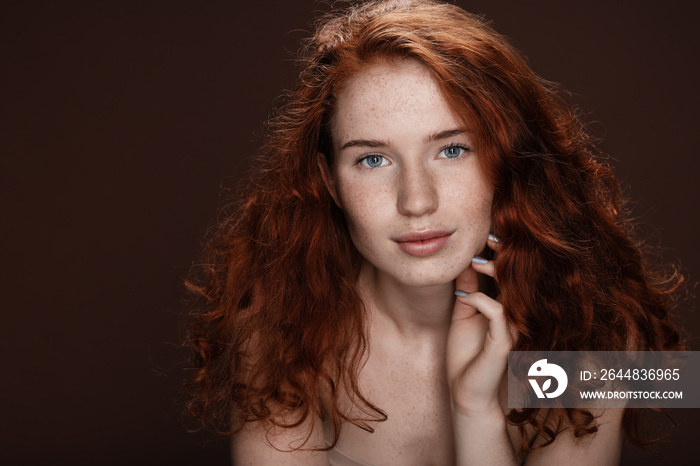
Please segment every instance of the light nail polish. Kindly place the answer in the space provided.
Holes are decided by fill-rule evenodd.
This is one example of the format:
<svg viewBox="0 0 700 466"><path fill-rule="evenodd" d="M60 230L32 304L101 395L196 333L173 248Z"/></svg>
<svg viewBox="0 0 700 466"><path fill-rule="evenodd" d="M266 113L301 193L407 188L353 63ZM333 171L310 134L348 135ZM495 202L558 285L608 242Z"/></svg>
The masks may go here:
<svg viewBox="0 0 700 466"><path fill-rule="evenodd" d="M479 256L474 256L471 261L477 264L485 264L489 262L486 259L482 258Z"/></svg>
<svg viewBox="0 0 700 466"><path fill-rule="evenodd" d="M498 243L500 242L500 238L493 234L489 234L487 239L493 242Z"/></svg>
<svg viewBox="0 0 700 466"><path fill-rule="evenodd" d="M455 293L456 296L461 297L466 297L470 294L468 292L461 290L456 290Z"/></svg>

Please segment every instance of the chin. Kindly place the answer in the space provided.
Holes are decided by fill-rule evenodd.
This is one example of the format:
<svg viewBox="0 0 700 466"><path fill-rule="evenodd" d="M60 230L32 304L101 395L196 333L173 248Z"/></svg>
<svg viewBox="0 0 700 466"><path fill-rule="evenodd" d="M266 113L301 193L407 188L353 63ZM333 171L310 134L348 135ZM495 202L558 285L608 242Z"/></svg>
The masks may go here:
<svg viewBox="0 0 700 466"><path fill-rule="evenodd" d="M375 279L381 279L382 276L388 279L404 286L415 287L423 287L442 286L453 283L457 276L471 265L470 260L457 263L453 260L446 260L446 258L434 258L433 260L416 262L411 261L398 264L394 261L369 261L365 259L365 264L371 270L370 274L374 275Z"/></svg>
<svg viewBox="0 0 700 466"><path fill-rule="evenodd" d="M402 276L396 277L398 281L407 286L420 287L442 286L447 284L451 284L456 279L460 272L454 273L446 273L443 271L434 273L430 273L428 270L423 273L409 274Z"/></svg>

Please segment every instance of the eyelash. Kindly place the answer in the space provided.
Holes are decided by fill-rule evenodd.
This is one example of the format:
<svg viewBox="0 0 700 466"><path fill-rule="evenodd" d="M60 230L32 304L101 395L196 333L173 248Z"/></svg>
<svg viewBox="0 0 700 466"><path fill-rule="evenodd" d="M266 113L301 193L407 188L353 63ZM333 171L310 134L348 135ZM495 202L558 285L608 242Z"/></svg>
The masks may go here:
<svg viewBox="0 0 700 466"><path fill-rule="evenodd" d="M383 159L385 159L385 157L379 154L371 154L363 156L360 157L356 160L355 165L361 165L366 169L370 169L377 168L379 167L375 167L365 166L363 164L363 162L371 157L379 157Z"/></svg>
<svg viewBox="0 0 700 466"><path fill-rule="evenodd" d="M457 148L462 149L465 153L470 151L470 148L465 145L456 143L451 143L440 148L437 154L442 154L446 150L452 148ZM355 165L362 165L364 161L371 157L380 157L385 160L385 157L379 154L368 154L370 155L361 156L356 160ZM455 157L443 157L449 159L454 159L458 158L464 154L460 154ZM373 168L379 168L366 166L364 168L372 169Z"/></svg>
<svg viewBox="0 0 700 466"><path fill-rule="evenodd" d="M453 143L442 147L439 151L438 153L441 154L446 150L452 148L458 148L462 149L465 153L470 152L470 148L468 146L461 144L457 143ZM462 153L455 157L447 157L445 158L451 159L455 159L460 157L460 156L464 154Z"/></svg>

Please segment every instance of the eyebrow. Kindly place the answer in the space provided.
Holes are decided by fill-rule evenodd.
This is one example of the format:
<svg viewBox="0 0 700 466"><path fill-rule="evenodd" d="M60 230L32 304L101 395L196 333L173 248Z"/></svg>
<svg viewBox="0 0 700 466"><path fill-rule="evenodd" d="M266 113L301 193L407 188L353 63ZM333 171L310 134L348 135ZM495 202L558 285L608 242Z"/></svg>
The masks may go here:
<svg viewBox="0 0 700 466"><path fill-rule="evenodd" d="M351 147L359 146L375 148L378 147L387 147L388 143L383 141L367 139L356 139L346 142L341 148L341 150ZM425 140L425 142L430 142L450 138L464 133L468 133L469 131L464 129L456 128L457 129L446 130L429 135Z"/></svg>

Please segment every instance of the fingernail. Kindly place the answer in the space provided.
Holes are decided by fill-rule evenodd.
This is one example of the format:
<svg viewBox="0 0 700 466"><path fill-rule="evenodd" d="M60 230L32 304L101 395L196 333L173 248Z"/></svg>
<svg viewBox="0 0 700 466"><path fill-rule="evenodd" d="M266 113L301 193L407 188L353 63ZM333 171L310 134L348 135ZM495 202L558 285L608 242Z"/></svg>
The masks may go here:
<svg viewBox="0 0 700 466"><path fill-rule="evenodd" d="M455 293L456 296L461 297L466 297L470 294L468 292L461 290L456 290Z"/></svg>
<svg viewBox="0 0 700 466"><path fill-rule="evenodd" d="M493 234L489 234L487 239L493 242L498 243L500 242L500 238Z"/></svg>
<svg viewBox="0 0 700 466"><path fill-rule="evenodd" d="M486 259L482 258L479 256L475 256L472 258L472 262L479 264L486 264L488 261Z"/></svg>

